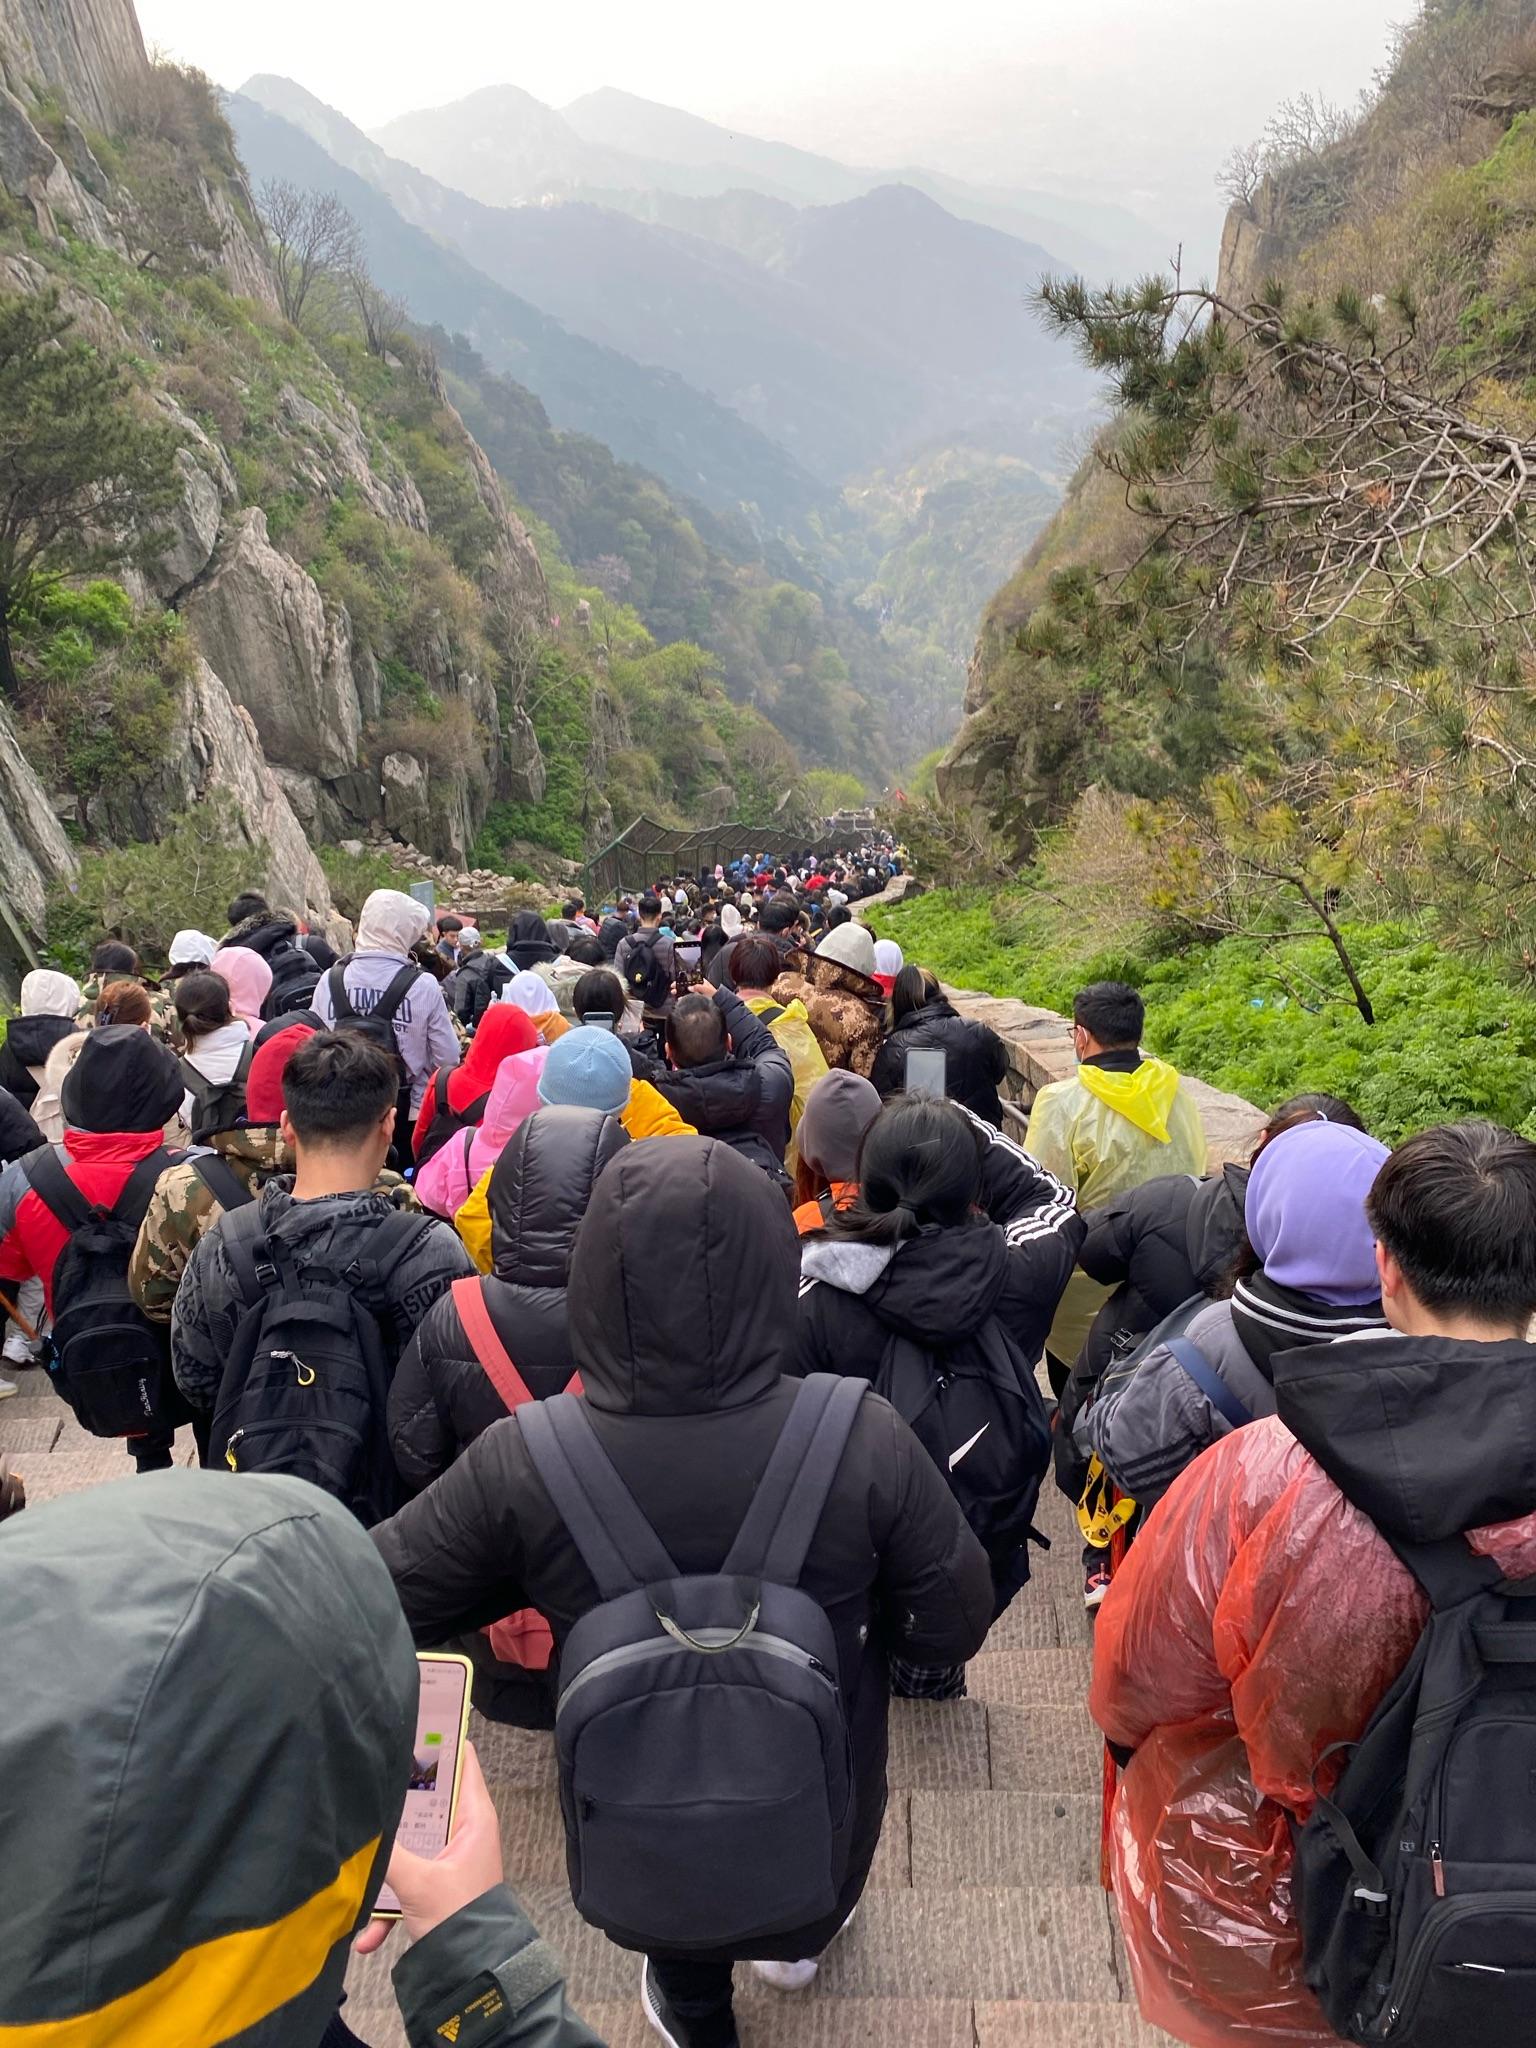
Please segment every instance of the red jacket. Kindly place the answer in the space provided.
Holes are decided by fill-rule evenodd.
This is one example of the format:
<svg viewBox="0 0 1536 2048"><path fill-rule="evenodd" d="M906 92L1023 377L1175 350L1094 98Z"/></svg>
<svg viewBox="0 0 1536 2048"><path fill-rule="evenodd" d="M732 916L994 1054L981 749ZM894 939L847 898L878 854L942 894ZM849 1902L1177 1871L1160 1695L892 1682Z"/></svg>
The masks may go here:
<svg viewBox="0 0 1536 2048"><path fill-rule="evenodd" d="M18 1165L8 1168L0 1179L0 1279L18 1280L36 1276L43 1281L48 1313L54 1315L52 1283L55 1264L69 1235L27 1182ZM115 1203L133 1169L166 1141L161 1130L147 1132L97 1134L70 1130L57 1150L73 1182L87 1200L108 1209Z"/></svg>
<svg viewBox="0 0 1536 2048"><path fill-rule="evenodd" d="M1229 1434L1190 1465L1155 1508L1117 1575L1097 1621L1091 1714L1111 1740L1136 1751L1121 1779L1112 1821L1113 1884L1143 2015L1196 2048L1308 2048L1337 2041L1306 1985L1291 1902L1292 1820L1304 1821L1315 1803L1313 1773L1330 1744L1355 1741L1412 1652L1428 1616L1427 1599L1367 1516L1357 1509L1277 1416ZM1471 1544L1516 1578L1536 1577L1536 1512L1473 1532ZM1389 1371L1409 1340L1383 1338L1370 1347ZM1444 1465L1454 1465L1457 1440L1448 1415L1441 1423ZM1530 1435L1518 1417L1506 1428L1516 1458ZM1331 1791L1338 1765L1323 1771L1323 1789ZM1536 1353L1516 1362L1528 1376Z"/></svg>

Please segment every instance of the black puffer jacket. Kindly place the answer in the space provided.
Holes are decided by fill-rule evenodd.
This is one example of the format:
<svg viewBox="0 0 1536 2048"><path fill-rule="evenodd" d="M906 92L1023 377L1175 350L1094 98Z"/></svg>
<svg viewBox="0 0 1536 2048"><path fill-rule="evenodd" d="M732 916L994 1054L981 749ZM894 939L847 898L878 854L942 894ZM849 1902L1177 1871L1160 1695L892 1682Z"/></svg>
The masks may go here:
<svg viewBox="0 0 1536 2048"><path fill-rule="evenodd" d="M794 1082L793 1066L768 1027L732 992L720 989L715 999L724 1016L732 1050L725 1058L683 1071L657 1063L648 1078L680 1116L702 1135L714 1137L737 1150L776 1179L783 1179L783 1160L789 1141Z"/></svg>
<svg viewBox="0 0 1536 2048"><path fill-rule="evenodd" d="M4 1042L0 1046L0 1086L9 1092L24 1110L30 1111L40 1086L30 1070L43 1067L55 1045L78 1029L73 1017L40 1015L13 1017L7 1025Z"/></svg>
<svg viewBox="0 0 1536 2048"><path fill-rule="evenodd" d="M497 1161L488 1190L494 1273L479 1283L498 1335L536 1399L564 1392L575 1371L567 1325L567 1288L572 1248L599 1174L630 1141L618 1119L593 1110L547 1106L523 1122ZM433 1304L402 1357L389 1396L389 1433L400 1475L412 1493L429 1485L507 1409L477 1359L450 1293Z"/></svg>
<svg viewBox="0 0 1536 2048"><path fill-rule="evenodd" d="M793 1404L798 1241L787 1208L766 1178L718 1142L681 1138L629 1147L600 1179L574 1249L570 1306L571 1342L598 1437L682 1573L719 1570ZM802 1585L826 1609L835 1632L855 1759L857 1826L851 1874L834 1917L752 1950L781 1960L819 1954L863 1891L884 1812L889 1649L924 1665L954 1664L976 1653L993 1609L988 1565L932 1463L888 1405L866 1396L808 1559ZM576 1620L598 1604L597 1590L536 1475L515 1422L491 1427L443 1477L374 1533L420 1647L533 1602L550 1618L560 1645Z"/></svg>
<svg viewBox="0 0 1536 2048"><path fill-rule="evenodd" d="M222 943L251 950L267 960L274 978L261 1008L264 1020L307 1010L321 971L317 958L299 944L295 920L265 912L248 919L234 929Z"/></svg>
<svg viewBox="0 0 1536 2048"><path fill-rule="evenodd" d="M941 996L895 1022L878 1050L870 1079L884 1100L906 1090L906 1054L913 1049L940 1050L947 1058L946 1093L1001 1131L1005 1115L997 1088L1008 1072L1009 1058L1002 1039L984 1023L961 1017L948 1000Z"/></svg>
<svg viewBox="0 0 1536 2048"><path fill-rule="evenodd" d="M1159 1177L1128 1192L1086 1216L1087 1232L1078 1263L1094 1280L1117 1287L1097 1316L1081 1356L1082 1377L1095 1383L1116 1350L1152 1330L1171 1311L1197 1293L1217 1294L1227 1282L1245 1233L1244 1210L1250 1167L1231 1165L1201 1181L1186 1175Z"/></svg>
<svg viewBox="0 0 1536 2048"><path fill-rule="evenodd" d="M551 940L545 920L534 912L524 911L516 914L510 923L506 953L519 971L528 971L557 959L559 953Z"/></svg>
<svg viewBox="0 0 1536 2048"><path fill-rule="evenodd" d="M0 1165L7 1165L44 1145L47 1141L29 1112L8 1090L0 1086Z"/></svg>
<svg viewBox="0 0 1536 2048"><path fill-rule="evenodd" d="M513 971L500 956L477 949L461 956L459 964L445 988L452 1013L472 1033L490 1006L513 977Z"/></svg>

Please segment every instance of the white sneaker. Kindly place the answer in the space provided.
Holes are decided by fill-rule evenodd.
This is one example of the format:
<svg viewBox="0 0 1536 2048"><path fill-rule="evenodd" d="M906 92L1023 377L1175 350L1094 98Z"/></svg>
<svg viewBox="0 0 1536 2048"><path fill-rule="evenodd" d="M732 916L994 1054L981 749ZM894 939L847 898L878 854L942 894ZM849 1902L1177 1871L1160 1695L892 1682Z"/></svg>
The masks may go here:
<svg viewBox="0 0 1536 2048"><path fill-rule="evenodd" d="M16 1395L19 1391L17 1384L10 1380L0 1377L0 1400Z"/></svg>
<svg viewBox="0 0 1536 2048"><path fill-rule="evenodd" d="M806 1990L815 1980L819 1970L819 1958L793 1961L753 1961L750 1968L761 1981L782 1992L792 1993Z"/></svg>

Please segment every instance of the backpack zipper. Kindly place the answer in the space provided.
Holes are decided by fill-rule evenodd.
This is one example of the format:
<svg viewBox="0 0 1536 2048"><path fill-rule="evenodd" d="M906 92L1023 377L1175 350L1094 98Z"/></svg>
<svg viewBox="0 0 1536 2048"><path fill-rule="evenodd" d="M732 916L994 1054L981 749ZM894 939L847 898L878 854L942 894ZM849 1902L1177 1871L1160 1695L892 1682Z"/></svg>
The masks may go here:
<svg viewBox="0 0 1536 2048"><path fill-rule="evenodd" d="M1417 1994L1430 1968L1434 1947L1447 1928L1501 1903L1508 1907L1509 1894L1469 1893L1430 1909L1418 1931L1403 1965L1394 1999L1380 2022L1377 2038L1385 2041L1393 2033ZM1536 1916L1536 1901L1527 1909Z"/></svg>
<svg viewBox="0 0 1536 2048"><path fill-rule="evenodd" d="M656 1657L690 1654L680 1642L666 1636L649 1642L625 1645L605 1653L586 1666L561 1692L557 1702L557 1715L563 1713L574 1696L592 1679ZM835 1691L837 1683L823 1664L813 1656L780 1638L753 1632L740 1646L743 1650L779 1658L811 1672Z"/></svg>

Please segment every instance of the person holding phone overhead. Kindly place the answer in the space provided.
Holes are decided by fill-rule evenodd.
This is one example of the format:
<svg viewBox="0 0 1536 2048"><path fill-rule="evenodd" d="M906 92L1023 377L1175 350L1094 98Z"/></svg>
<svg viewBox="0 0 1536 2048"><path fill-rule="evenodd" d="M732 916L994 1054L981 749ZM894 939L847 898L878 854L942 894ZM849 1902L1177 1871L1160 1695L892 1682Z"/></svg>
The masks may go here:
<svg viewBox="0 0 1536 2048"><path fill-rule="evenodd" d="M496 2016L473 2033L476 2048L602 2048L568 2007L559 1967L504 1884L497 1816L472 1749L465 1748L459 1808L446 1849L429 1859L396 1844L418 1729L419 1668L389 1576L365 1533L339 1503L299 1480L176 1472L132 1479L28 1510L0 1526L0 1626L7 1648L0 1754L10 1792L0 1890L7 1958L0 1976L0 2038L200 2044L238 2039L242 2048L358 2048L338 2008L354 1936L364 1952L382 1947L392 1923L369 1918L387 1875L412 1942L393 1967L394 1991L412 2048L459 2037L473 2011Z"/></svg>
<svg viewBox="0 0 1536 2048"><path fill-rule="evenodd" d="M947 1095L1001 1131L1005 1116L998 1088L1010 1069L1008 1051L997 1033L979 1021L962 1017L944 994L936 976L916 964L903 965L894 979L890 1003L891 1027L875 1058L871 1079L884 1100L906 1091ZM945 1067L936 1090L931 1084L928 1061L919 1062L909 1078L908 1055L917 1052L941 1054Z"/></svg>

